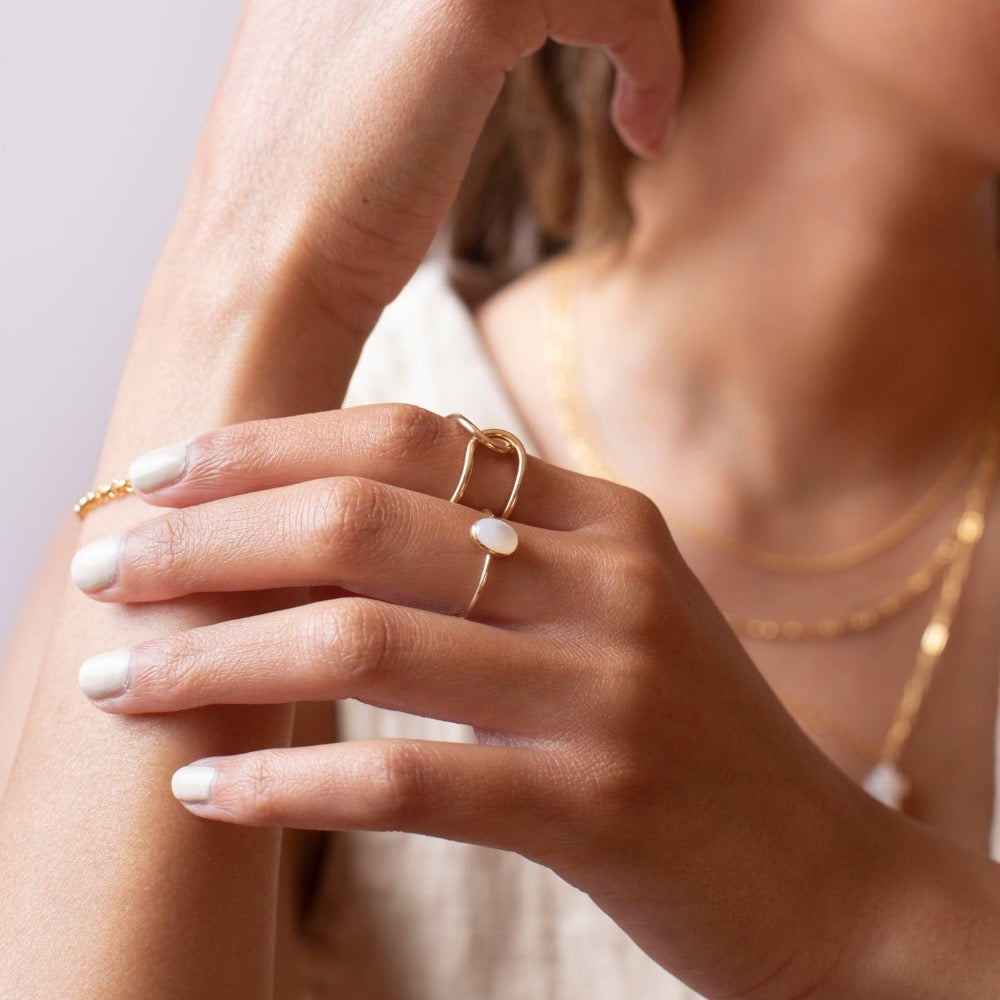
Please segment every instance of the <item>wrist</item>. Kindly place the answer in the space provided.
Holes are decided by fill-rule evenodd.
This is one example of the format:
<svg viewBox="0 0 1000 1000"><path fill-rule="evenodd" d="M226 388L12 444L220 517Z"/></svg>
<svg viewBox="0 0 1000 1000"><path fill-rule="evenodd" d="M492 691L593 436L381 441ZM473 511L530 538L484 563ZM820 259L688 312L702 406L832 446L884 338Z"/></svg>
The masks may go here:
<svg viewBox="0 0 1000 1000"><path fill-rule="evenodd" d="M992 995L1000 976L1000 866L922 824L876 806L881 815L881 830L872 840L867 862L855 877L858 905L854 910L854 922L837 979L816 1000L878 997L882 1000L953 1000L955 996L982 997Z"/></svg>

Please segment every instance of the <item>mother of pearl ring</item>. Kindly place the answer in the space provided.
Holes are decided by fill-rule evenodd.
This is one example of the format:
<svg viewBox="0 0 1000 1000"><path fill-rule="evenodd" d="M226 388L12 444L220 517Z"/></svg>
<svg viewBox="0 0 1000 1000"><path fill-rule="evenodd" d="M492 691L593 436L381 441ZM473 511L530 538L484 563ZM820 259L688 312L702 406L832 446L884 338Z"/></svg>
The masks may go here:
<svg viewBox="0 0 1000 1000"><path fill-rule="evenodd" d="M499 454L515 456L517 463L515 476L507 501L498 518L490 511L483 511L486 515L473 523L470 530L471 539L486 553L479 579L471 599L458 616L467 618L477 605L484 589L492 561L496 557L508 557L516 551L519 537L508 519L519 497L526 464L526 453L522 442L511 432L496 428L483 431L462 415L450 414L470 435L461 476L451 498L451 502L460 502L470 480L476 446L482 445Z"/></svg>

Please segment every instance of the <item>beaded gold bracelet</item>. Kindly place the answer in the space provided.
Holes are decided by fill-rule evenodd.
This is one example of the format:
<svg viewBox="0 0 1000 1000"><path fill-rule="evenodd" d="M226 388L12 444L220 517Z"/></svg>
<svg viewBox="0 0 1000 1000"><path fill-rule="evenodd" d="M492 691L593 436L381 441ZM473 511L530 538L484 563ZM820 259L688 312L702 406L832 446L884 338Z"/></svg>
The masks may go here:
<svg viewBox="0 0 1000 1000"><path fill-rule="evenodd" d="M74 506L74 512L82 521L92 508L102 505L112 500L124 497L134 492L131 481L127 478L124 479L115 479L83 495Z"/></svg>

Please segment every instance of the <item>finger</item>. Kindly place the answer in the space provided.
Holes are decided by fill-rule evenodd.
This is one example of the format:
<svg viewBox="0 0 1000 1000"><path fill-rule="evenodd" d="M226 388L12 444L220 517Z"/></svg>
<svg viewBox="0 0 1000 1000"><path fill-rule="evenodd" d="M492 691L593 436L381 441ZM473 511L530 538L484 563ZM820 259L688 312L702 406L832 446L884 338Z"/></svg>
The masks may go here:
<svg viewBox="0 0 1000 1000"><path fill-rule="evenodd" d="M361 598L342 598L193 629L90 658L80 670L81 687L105 711L120 714L172 712L212 704L271 704L352 698L380 707L506 733L528 735L551 732L554 712L573 718L573 705L587 684L566 647L531 635Z"/></svg>
<svg viewBox="0 0 1000 1000"><path fill-rule="evenodd" d="M530 748L388 739L288 749L272 749L228 757L205 758L175 772L172 784L175 796L195 815L245 826L278 826L324 830L404 830L510 850L538 858L548 844L566 841L568 808L561 804L560 782L552 779L556 766L550 754ZM562 785L568 777L562 768Z"/></svg>
<svg viewBox="0 0 1000 1000"><path fill-rule="evenodd" d="M313 481L172 511L132 527L124 536L93 541L73 556L72 572L79 587L96 599L121 603L167 600L189 594L332 585L353 593L454 615L467 608L482 573L486 553L470 536L470 528L482 515L464 506L368 480L339 478ZM587 576L583 567L591 565L603 544L597 536L575 535L517 524L518 548L509 556L492 558L476 617L529 624L563 618Z"/></svg>
<svg viewBox="0 0 1000 1000"><path fill-rule="evenodd" d="M635 0L629 3L601 3L581 4L574 0L553 1L549 33L555 40L569 44L604 47L616 66L617 76L612 112L617 129L626 145L639 156L653 156L661 150L679 95L683 71L683 61L677 20L673 4L664 0Z"/></svg>
<svg viewBox="0 0 1000 1000"><path fill-rule="evenodd" d="M148 503L181 508L230 496L274 488L313 479L343 476L366 478L446 499L456 490L470 436L457 422L418 407L397 404L367 406L232 425L153 452L134 461L128 473L135 489ZM519 522L566 531L585 526L614 506L621 489L607 482L584 477L529 457L522 492L515 511ZM510 493L516 466L514 456L496 455L480 445L474 453L471 483L461 502L476 509L501 510Z"/></svg>

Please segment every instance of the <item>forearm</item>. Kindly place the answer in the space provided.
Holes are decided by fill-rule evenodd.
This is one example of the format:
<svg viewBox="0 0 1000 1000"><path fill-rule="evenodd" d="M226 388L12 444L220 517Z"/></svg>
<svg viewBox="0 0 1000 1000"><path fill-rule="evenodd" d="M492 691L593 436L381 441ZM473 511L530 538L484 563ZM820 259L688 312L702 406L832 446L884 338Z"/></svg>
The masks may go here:
<svg viewBox="0 0 1000 1000"><path fill-rule="evenodd" d="M158 605L111 606L93 601L70 584L68 577L0 818L0 995L26 997L268 997L271 989L273 927L279 839L275 830L242 829L196 820L171 798L171 771L201 756L283 744L289 737L290 714L287 708L212 708L170 716L119 719L97 712L79 690L76 675L81 661L91 654L180 629L268 610L296 598L294 594L202 595ZM132 459L144 451L222 423L336 406L360 341L331 327L329 314L292 272L275 267L271 286L260 283L261 259L214 259L210 248L189 238L183 216L149 290L94 481L123 475ZM92 512L81 528L79 543L111 535L160 512L131 497Z"/></svg>
<svg viewBox="0 0 1000 1000"><path fill-rule="evenodd" d="M94 482L122 475L136 455L222 424L331 408L339 403L362 342L380 310L417 265L457 187L478 131L503 78L501 60L491 67L465 24L431 3L432 19L354 3L321 6L262 0L248 5L198 151L181 211L144 305ZM212 708L171 717L111 718L94 709L79 691L76 672L86 656L194 626L269 610L295 595L197 596L152 607L100 605L67 583L0 816L0 940L16 944L0 950L0 996L267 998L271 991L278 845L276 831L233 828L196 819L174 802L168 786L173 769L201 757L283 744L289 737L288 709ZM158 512L134 499L99 508L82 525L80 543L117 533Z"/></svg>

